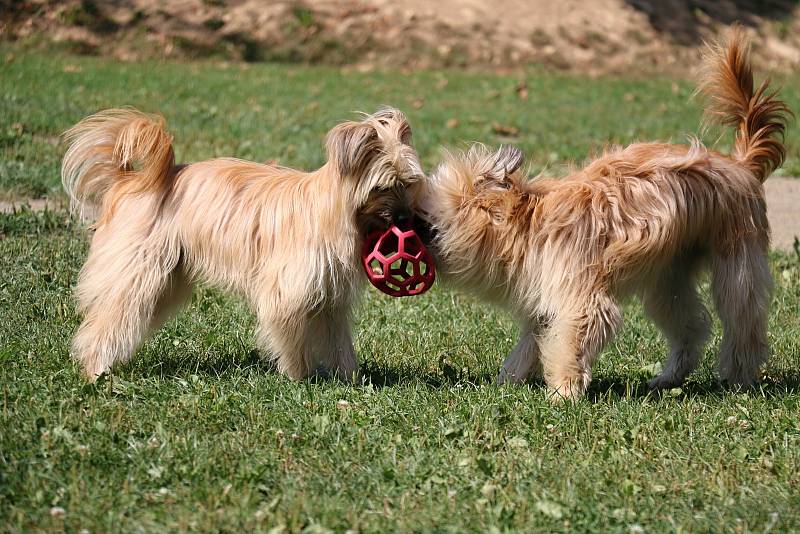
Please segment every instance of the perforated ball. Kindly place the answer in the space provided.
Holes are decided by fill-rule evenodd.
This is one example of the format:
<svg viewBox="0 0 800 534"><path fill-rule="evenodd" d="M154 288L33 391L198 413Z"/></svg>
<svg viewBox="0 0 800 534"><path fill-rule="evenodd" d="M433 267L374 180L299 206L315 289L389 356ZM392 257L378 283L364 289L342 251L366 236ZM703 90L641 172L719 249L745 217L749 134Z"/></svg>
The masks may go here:
<svg viewBox="0 0 800 534"><path fill-rule="evenodd" d="M372 285L387 294L395 297L419 295L430 289L435 279L435 266L431 255L413 229L403 230L393 225L383 233L377 232L369 235L365 241L362 261L368 278Z"/></svg>

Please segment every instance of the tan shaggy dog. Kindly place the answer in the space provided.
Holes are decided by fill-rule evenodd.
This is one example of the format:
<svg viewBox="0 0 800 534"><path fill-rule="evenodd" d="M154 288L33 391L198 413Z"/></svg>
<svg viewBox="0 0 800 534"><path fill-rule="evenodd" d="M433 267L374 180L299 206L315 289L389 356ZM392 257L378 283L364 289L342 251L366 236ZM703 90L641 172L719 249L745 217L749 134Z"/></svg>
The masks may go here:
<svg viewBox="0 0 800 534"><path fill-rule="evenodd" d="M365 279L359 261L363 236L410 214L412 190L423 176L418 158L410 144L411 130L401 111L385 108L359 122L340 123L327 135L328 162L317 171L307 172L224 157L187 165L175 165L171 136L165 131L163 119L131 109L111 109L86 118L65 134L70 146L63 161L62 182L74 205L87 218L97 218L88 258L80 274L76 293L84 319L73 342L73 353L91 381L118 362L127 361L145 336L161 325L188 297L195 282L204 282L242 294L252 305L258 317L260 343L273 354L280 371L297 380L310 375L318 366L346 380L354 378L358 365L351 338L351 308Z"/></svg>
<svg viewBox="0 0 800 534"><path fill-rule="evenodd" d="M714 300L724 331L718 366L722 378L732 385L751 385L768 355L766 328L772 281L767 260L769 233L762 182L782 163L785 151L782 141L789 109L762 85L754 90L747 44L740 29L736 29L727 47L710 47L700 91L709 98L708 114L737 129L731 157L709 150L694 140L689 146L651 143L635 144L608 152L568 178L525 180L517 170L523 161L520 151L506 147L493 154L478 146L462 156L450 156L427 181L418 209L433 231L432 247L440 272L460 286L471 289L508 308L521 321L521 338L505 362L497 381L519 383L540 372L557 398L580 398L590 383L593 360L622 325L618 300L634 293L642 296L646 311L668 338L670 352L662 373L650 383L654 389L679 385L697 364L709 332L709 318L696 289L701 269L710 266Z"/></svg>

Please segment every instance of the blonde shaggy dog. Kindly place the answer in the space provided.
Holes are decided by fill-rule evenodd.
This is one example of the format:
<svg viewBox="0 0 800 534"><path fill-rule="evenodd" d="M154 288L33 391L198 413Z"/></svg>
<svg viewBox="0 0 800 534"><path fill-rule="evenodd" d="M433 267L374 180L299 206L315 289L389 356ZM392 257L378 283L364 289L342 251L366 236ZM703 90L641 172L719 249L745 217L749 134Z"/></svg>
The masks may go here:
<svg viewBox="0 0 800 534"><path fill-rule="evenodd" d="M762 182L783 162L785 150L782 141L789 110L764 84L754 90L747 44L740 29L736 29L727 47L710 47L701 91L710 98L708 114L737 129L731 157L709 150L694 140L690 146L647 143L610 151L579 172L562 179L525 180L518 171L523 155L514 148L504 148L493 154L478 146L462 156L450 156L427 181L418 208L433 230L432 248L440 271L457 283L509 308L521 323L521 339L508 357L498 378L498 383L517 383L541 372L556 398L579 398L590 383L593 360L622 324L618 300L634 293L642 296L646 311L668 338L670 352L662 373L650 383L654 389L679 385L697 364L709 332L709 318L697 291L697 277L703 267L710 266L714 301L725 331L718 362L721 377L731 385L751 385L768 355L766 328L772 281L767 260L769 232Z"/></svg>
<svg viewBox="0 0 800 534"><path fill-rule="evenodd" d="M385 108L359 122L340 123L327 136L328 163L313 173L223 157L188 165L175 165L171 136L165 131L163 119L131 109L111 109L86 118L65 134L70 146L63 161L62 180L75 208L88 218L97 218L89 256L80 274L76 293L84 319L73 341L73 353L90 380L109 371L114 364L128 360L142 340L186 301L195 283L200 281L240 293L249 300L258 316L260 344L274 355L279 370L296 380L306 377L319 366L346 380L354 379L358 366L350 334L350 311L364 279L359 260L363 236L410 214L412 192L422 175L418 158L410 143L411 129L401 111Z"/></svg>

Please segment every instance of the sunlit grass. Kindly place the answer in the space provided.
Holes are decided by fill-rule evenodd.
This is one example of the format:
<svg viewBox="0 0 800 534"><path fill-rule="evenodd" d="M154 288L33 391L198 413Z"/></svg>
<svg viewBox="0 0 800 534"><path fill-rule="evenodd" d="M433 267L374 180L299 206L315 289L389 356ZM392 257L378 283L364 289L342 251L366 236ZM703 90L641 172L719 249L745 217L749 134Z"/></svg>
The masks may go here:
<svg viewBox="0 0 800 534"><path fill-rule="evenodd" d="M644 386L667 348L636 304L626 307L624 331L600 358L588 397L575 405L551 406L540 385L498 388L491 383L505 354L512 349L518 331L509 318L473 299L439 286L420 298L391 299L369 289L356 317L356 340L366 384L353 387L330 381L296 383L274 373L254 348L252 315L241 301L213 290L198 290L186 312L159 331L113 378L87 386L67 352L77 322L71 290L87 247L86 235L61 212L0 214L0 524L4 530L174 531L308 530L601 531L790 531L800 529L800 374L800 257L776 254L771 261L777 288L770 317L771 360L760 388L742 394L719 388L712 369L719 328L705 360L684 387L654 400ZM212 64L122 64L110 60L22 55L0 66L0 194L7 198L58 194L59 133L97 108L130 104L167 115L180 159L192 160L224 154L307 167L322 164L322 136L336 121L386 102L405 109L413 122L415 142L427 166L437 163L440 144L516 142L526 150L535 168L581 158L606 143L655 138L680 140L700 123L697 104L686 100L693 86L681 80L567 77L532 73L526 77L528 100L517 96L518 78L458 73L342 73L338 70L264 65L224 67ZM789 170L800 171L797 137L791 134ZM787 84L786 96L798 110L798 94ZM516 137L502 137L505 126L520 129Z"/></svg>

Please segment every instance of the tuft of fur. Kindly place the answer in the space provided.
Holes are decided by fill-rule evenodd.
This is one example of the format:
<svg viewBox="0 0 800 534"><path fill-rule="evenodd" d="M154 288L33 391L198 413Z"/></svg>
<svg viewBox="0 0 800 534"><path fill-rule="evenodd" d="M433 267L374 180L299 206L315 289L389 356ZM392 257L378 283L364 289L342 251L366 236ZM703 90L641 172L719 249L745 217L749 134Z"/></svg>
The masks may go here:
<svg viewBox="0 0 800 534"><path fill-rule="evenodd" d="M63 186L70 199L71 208L84 219L93 219L102 212L109 216L113 213L113 203L103 207L104 199L117 200L121 195L163 189L168 186L175 162L171 135L167 132L164 118L159 115L149 115L132 108L104 110L84 119L66 132L64 136L69 146L64 158L62 168L62 180Z"/></svg>
<svg viewBox="0 0 800 534"><path fill-rule="evenodd" d="M709 335L710 321L697 289L700 272L711 270L712 292L724 333L719 359L720 376L734 386L752 385L768 355L766 324L772 284L767 259L769 232L762 180L782 160L785 105L773 95L749 90L750 67L743 55L742 35L736 34L703 83L712 96L711 112L724 110L729 123L740 130L732 158L710 150L694 139L688 146L643 142L610 150L581 170L561 179L525 179L519 170L521 154L504 147L494 153L479 145L462 154L450 154L424 183L417 209L434 236L430 247L444 280L472 291L508 309L520 322L521 339L504 363L497 382L517 384L541 373L556 399L581 397L590 383L594 359L621 328L622 318L618 302L631 295L641 295L647 313L667 337L670 351L662 374L650 383L656 389L679 385L696 366Z"/></svg>
<svg viewBox="0 0 800 534"><path fill-rule="evenodd" d="M175 166L171 136L165 131L163 119L131 109L103 111L84 120L66 133L70 145L63 162L64 187L83 217L97 217L90 250L77 284L78 310L84 318L73 340L72 352L91 381L131 357L143 339L182 306L198 282L241 293L248 300L258 317L258 342L271 353L280 371L298 380L320 368L351 381L359 368L351 338L351 310L364 283L359 260L364 237L372 230L385 229L396 219L408 215L422 171L411 141L410 126L401 112L386 107L360 121L345 122L334 128L326 139L328 162L318 170L308 172L225 157Z"/></svg>
<svg viewBox="0 0 800 534"><path fill-rule="evenodd" d="M709 43L706 47L703 75L698 91L708 98L707 118L735 128L735 136L733 156L750 170L762 183L777 168L781 166L785 158L784 136L788 120L792 115L786 104L777 98L777 93L769 91L769 80L764 80L755 90L750 58L750 43L741 27L734 25L727 45Z"/></svg>

